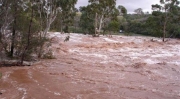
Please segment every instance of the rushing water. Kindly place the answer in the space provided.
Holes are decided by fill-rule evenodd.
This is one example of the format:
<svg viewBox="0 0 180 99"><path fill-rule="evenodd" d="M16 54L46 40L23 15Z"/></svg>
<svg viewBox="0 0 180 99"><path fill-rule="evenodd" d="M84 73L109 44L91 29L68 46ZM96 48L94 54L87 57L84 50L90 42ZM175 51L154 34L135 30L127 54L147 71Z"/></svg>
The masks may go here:
<svg viewBox="0 0 180 99"><path fill-rule="evenodd" d="M54 52L56 59L48 60L42 60L32 66L28 67L1 67L0 71L3 75L0 81L0 99L180 99L180 46L180 40L171 40L167 43L163 43L158 40L155 42L150 41L151 38L143 37L135 37L113 36L113 38L102 37L98 38L93 38L87 35L70 34L70 41L65 43L63 41L67 34L54 33L50 33L50 37L57 41L52 44L52 48Z"/></svg>

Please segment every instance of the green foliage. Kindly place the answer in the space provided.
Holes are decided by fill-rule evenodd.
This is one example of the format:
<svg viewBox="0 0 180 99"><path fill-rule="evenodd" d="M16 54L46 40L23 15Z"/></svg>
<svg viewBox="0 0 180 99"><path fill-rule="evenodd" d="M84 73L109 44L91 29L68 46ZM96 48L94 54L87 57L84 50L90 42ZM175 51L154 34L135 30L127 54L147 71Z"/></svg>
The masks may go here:
<svg viewBox="0 0 180 99"><path fill-rule="evenodd" d="M108 28L109 31L118 32L120 28L120 24L117 20L113 20L109 23Z"/></svg>
<svg viewBox="0 0 180 99"><path fill-rule="evenodd" d="M138 33L142 34L142 30L144 30L143 25L142 23L138 22L132 22L128 23L128 30L127 28L128 31L126 32L131 32L135 33L139 34Z"/></svg>
<svg viewBox="0 0 180 99"><path fill-rule="evenodd" d="M72 33L86 33L81 29L83 28L77 27L71 26L70 28L69 26L69 31Z"/></svg>
<svg viewBox="0 0 180 99"><path fill-rule="evenodd" d="M151 15L144 15L146 14L139 16L141 15L128 14L126 18L127 22L125 25L123 25L125 28L126 32L130 32L145 35L149 35L159 37L179 37L180 33L179 21L180 17L179 18L180 14L179 12L180 10L180 6L179 8L177 0L169 1L171 0L167 1L162 0L161 5L155 4L156 5L152 5L152 9L154 10Z"/></svg>
<svg viewBox="0 0 180 99"><path fill-rule="evenodd" d="M56 19L52 25L53 27L50 28L53 30L57 30L62 32L63 31L68 33L69 32L67 28L68 28L68 27L73 25L73 21L75 20L73 20L76 14L77 10L75 7L75 5L77 1L78 0L58 0L57 3L61 10L58 14ZM53 0L55 1L57 0Z"/></svg>
<svg viewBox="0 0 180 99"><path fill-rule="evenodd" d="M85 33L94 34L95 31L100 31L104 31L104 33L109 30L112 31L118 31L121 25L126 22L126 20L122 15L123 13L124 17L127 13L127 11L125 7L121 6L118 8L115 7L116 3L116 0L89 0L89 5L85 7L80 7L80 10L82 14L80 20L80 26ZM111 22L112 20L116 20L116 23L115 21ZM99 34L101 32L99 32L97 33ZM97 30L94 29L96 28ZM109 28L110 27L112 28Z"/></svg>
<svg viewBox="0 0 180 99"><path fill-rule="evenodd" d="M83 33L94 34L94 20L93 19L94 17L93 12L89 17L89 11L88 13L89 9L89 6L85 7L81 7L80 10L82 13L80 20L80 22L79 26L82 28L83 32Z"/></svg>
<svg viewBox="0 0 180 99"><path fill-rule="evenodd" d="M120 5L118 6L119 14L122 15L126 16L127 14L127 10L124 6Z"/></svg>
<svg viewBox="0 0 180 99"><path fill-rule="evenodd" d="M124 35L127 36L132 36L133 33L129 32L125 32Z"/></svg>
<svg viewBox="0 0 180 99"><path fill-rule="evenodd" d="M43 45L47 42L46 35L50 28L52 24L52 22L54 27L51 29L55 29L58 30L58 28L64 26L66 32L68 32L68 25L72 25L74 16L77 11L74 7L77 1L78 0L40 0L42 1L36 0L28 0L24 1L18 0L1 0L0 11L1 11L0 16L1 16L0 23L0 43L3 47L3 51L1 52L5 52L9 55L14 57L12 58L15 58L20 59L22 63L24 59L25 60L30 60L32 57L32 55L36 57L36 56L40 57L43 49ZM51 57L50 53L48 53L47 57ZM56 20L55 24L53 22ZM59 29L59 31L61 30L63 29Z"/></svg>
<svg viewBox="0 0 180 99"><path fill-rule="evenodd" d="M63 30L65 33L69 33L69 28L70 27L66 26L65 27Z"/></svg>
<svg viewBox="0 0 180 99"><path fill-rule="evenodd" d="M162 29L163 24L160 22L162 21L161 18L152 16L148 18L146 22L146 27L145 28L149 31L149 35L160 37L162 37L163 32Z"/></svg>
<svg viewBox="0 0 180 99"><path fill-rule="evenodd" d="M154 34L156 34L162 37L163 37L163 42L165 37L172 37L174 35L175 37L178 33L179 35L179 18L180 12L179 14L180 7L177 5L179 5L179 1L177 0L162 0L160 1L161 5L155 4L156 5L152 5L152 9L154 10L152 14L153 15L152 17L148 19L148 23L153 30Z"/></svg>
<svg viewBox="0 0 180 99"><path fill-rule="evenodd" d="M38 31L39 33L40 29L39 31L40 27L40 21L38 20L33 16L33 19L31 16L32 12L30 11L34 9L29 9L31 8L27 9L24 13L24 11L19 14L16 20L17 20L16 32L17 31L19 32L15 34L20 36L18 37L20 38L16 38L16 43L15 47L16 51L16 57L19 58L22 56L22 52L24 51L27 46L28 46L28 49L26 49L25 55L24 60L30 60L31 58L32 53L34 53L34 50L38 47L44 43L44 41L40 39ZM30 34L28 34L29 28L30 30ZM29 27L30 25L31 23L31 28ZM32 18L32 23L31 21ZM35 13L34 11L33 13ZM29 42L28 40L29 38Z"/></svg>
<svg viewBox="0 0 180 99"><path fill-rule="evenodd" d="M135 9L134 12L139 16L143 15L144 13L142 9L143 8L137 8L139 9Z"/></svg>
<svg viewBox="0 0 180 99"><path fill-rule="evenodd" d="M99 35L100 32L97 31L101 31L104 26L104 24L107 22L103 20L113 19L117 17L117 15L119 15L118 9L116 9L116 0L89 0L89 4L90 3L87 7L86 9L87 15L90 19L91 20L93 20L90 22L93 22L94 28L93 32L92 30L93 28L91 25L89 29L91 31L89 32L96 33L95 35Z"/></svg>

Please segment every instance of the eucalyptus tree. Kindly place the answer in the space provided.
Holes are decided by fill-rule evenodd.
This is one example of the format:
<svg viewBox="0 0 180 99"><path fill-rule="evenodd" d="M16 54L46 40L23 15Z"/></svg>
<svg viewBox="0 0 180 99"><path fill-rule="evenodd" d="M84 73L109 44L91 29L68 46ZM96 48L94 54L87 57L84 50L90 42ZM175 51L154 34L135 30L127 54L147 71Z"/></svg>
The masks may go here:
<svg viewBox="0 0 180 99"><path fill-rule="evenodd" d="M160 25L161 24L162 24L163 38L163 43L165 40L166 35L167 37L167 33L168 29L167 31L167 26L171 24L169 23L173 21L172 20L176 17L172 17L176 14L174 13L178 13L178 11L175 12L175 10L177 10L179 3L179 1L177 0L160 0L160 5L158 4L152 5L152 10L154 10L153 15L156 17L160 17L161 19Z"/></svg>
<svg viewBox="0 0 180 99"><path fill-rule="evenodd" d="M77 8L75 8L74 13L75 13L74 20L73 20L73 26L74 26L74 29L73 32L82 32L82 31L79 31L79 29L77 29L79 27L80 18L82 14L81 14L81 12L79 12L79 10ZM77 31L78 30L78 31Z"/></svg>
<svg viewBox="0 0 180 99"><path fill-rule="evenodd" d="M24 1L18 0L17 1L13 0L12 0L11 4L12 2L10 9L11 9L11 13L13 18L13 23L11 24L12 28L11 30L12 30L11 44L10 55L12 57L13 57L15 46L16 40L16 36L18 31L17 30L17 22L18 24L17 20L20 14L23 14L21 13L27 9L27 5L29 1L25 0Z"/></svg>
<svg viewBox="0 0 180 99"><path fill-rule="evenodd" d="M58 5L58 2L61 0L38 0L37 4L38 6L38 10L40 19L38 20L40 20L42 24L41 24L42 26L41 28L43 33L42 35L41 33L42 37L46 37L47 32L48 32L53 21L55 20L58 13L58 11L59 11L61 10ZM44 24L46 25L43 25Z"/></svg>
<svg viewBox="0 0 180 99"><path fill-rule="evenodd" d="M94 14L95 16L94 26L95 28L95 34L97 29L98 33L99 32L101 31L103 23L104 23L106 19L111 17L112 16L111 12L112 12L116 5L116 0L89 0L90 6L91 11L96 14Z"/></svg>
<svg viewBox="0 0 180 99"><path fill-rule="evenodd" d="M117 31L117 28L119 31L120 26L120 22L119 17L120 13L118 9L116 8L114 8L111 13L111 17L105 19L104 22L102 30L103 28L103 33L104 35L106 31L111 31L110 34L111 35L112 30L113 32Z"/></svg>
<svg viewBox="0 0 180 99"><path fill-rule="evenodd" d="M138 8L133 11L138 15L143 15L144 13L142 8Z"/></svg>
<svg viewBox="0 0 180 99"><path fill-rule="evenodd" d="M32 29L30 27L28 23L29 23L29 21L30 17L32 22L31 12L30 14L29 10L34 3L33 2L32 4L33 0L13 0L2 0L0 1L1 19L1 23L0 27L1 29L0 36L1 34L0 39L1 44L3 47L3 51L5 51L7 55L13 57L15 53L15 51L21 53L20 58L21 57L23 57L23 55L22 53L25 53L27 49L29 48L24 46L30 45L30 40L31 38L30 34ZM24 18L25 20L22 19ZM28 24L28 27L25 26L27 26ZM22 42L24 43L19 43ZM21 45L21 49L20 47ZM22 52L19 52L20 51Z"/></svg>
<svg viewBox="0 0 180 99"><path fill-rule="evenodd" d="M95 14L92 12L90 8L91 8L89 4L88 6L84 7L86 6L80 7L80 9L79 9L82 14L80 18L79 26L80 26L85 34L88 33L89 34L93 34L94 32L94 20L95 22L94 18Z"/></svg>
<svg viewBox="0 0 180 99"><path fill-rule="evenodd" d="M62 8L61 15L61 19L62 17L61 22L61 28L64 28L62 27L64 24L66 32L68 32L68 29L69 25L72 25L74 17L76 14L77 9L75 9L75 5L77 2L77 0L63 0L60 2L61 10Z"/></svg>
<svg viewBox="0 0 180 99"><path fill-rule="evenodd" d="M65 14L69 14L69 13L74 7L77 1L78 0L37 0L38 7L40 19L42 22L40 23L45 23L45 25L42 24L43 37L46 37L47 32L50 30L51 25L55 20L58 17L56 16L60 16L58 18L64 15Z"/></svg>
<svg viewBox="0 0 180 99"><path fill-rule="evenodd" d="M127 14L127 10L124 6L120 5L117 7L117 8L119 12L119 15L124 16L128 15Z"/></svg>
<svg viewBox="0 0 180 99"><path fill-rule="evenodd" d="M49 31L52 24L55 20L57 17L58 15L58 18L62 18L59 20L64 20L63 18L67 19L66 18L65 16L69 15L70 11L71 12L75 5L77 1L78 0L39 0L37 1L39 16L40 18L39 19L41 24L40 41L44 41L44 37L45 39L47 35L48 30ZM42 45L39 50L39 55L37 56L41 57L42 50L43 44L40 45Z"/></svg>
<svg viewBox="0 0 180 99"><path fill-rule="evenodd" d="M0 21L0 46L4 48L2 49L6 52L8 52L8 41L10 41L6 38L8 34L9 36L10 34L10 32L8 30L10 26L13 21L13 17L11 13L11 9L12 1L10 0L0 0L0 18L1 16Z"/></svg>
<svg viewBox="0 0 180 99"><path fill-rule="evenodd" d="M77 1L78 0L0 0L0 45L6 53L10 53L11 57L15 54L20 60L21 58L21 63L22 65L24 59L27 59L28 56L35 52L39 53L38 57L42 55L39 54L42 53L42 49L46 39L47 33L50 29L51 25L57 17L58 13L60 13L65 12L62 14L71 13Z"/></svg>
<svg viewBox="0 0 180 99"><path fill-rule="evenodd" d="M27 5L28 6L27 11L28 12L24 12L28 14L28 16L29 16L27 21L29 21L27 25L27 35L25 35L25 38L28 39L24 41L27 43L25 43L23 51L22 49L21 60L21 64L22 64L25 57L25 56L29 56L26 54L30 54L34 51L33 50L37 52L38 57L41 58L44 51L43 48L45 47L43 47L45 43L46 39L47 33L50 29L52 24L55 20L56 19L58 14L67 11L71 11L71 10L74 6L76 4L77 0L26 0L29 1ZM24 21L26 21L25 19Z"/></svg>
<svg viewBox="0 0 180 99"><path fill-rule="evenodd" d="M1 16L0 23L0 42L3 47L4 51L9 54L9 55L13 57L14 50L15 44L14 46L15 42L16 30L17 17L20 13L22 9L25 9L24 2L25 1L18 0L14 1L16 0L1 0L0 3L0 18ZM9 47L11 48L8 48Z"/></svg>

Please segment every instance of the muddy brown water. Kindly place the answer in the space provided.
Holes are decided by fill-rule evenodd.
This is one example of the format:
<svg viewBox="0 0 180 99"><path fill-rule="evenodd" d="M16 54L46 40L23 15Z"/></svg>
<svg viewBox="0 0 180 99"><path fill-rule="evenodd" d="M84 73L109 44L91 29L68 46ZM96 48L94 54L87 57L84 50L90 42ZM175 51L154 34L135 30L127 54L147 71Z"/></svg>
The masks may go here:
<svg viewBox="0 0 180 99"><path fill-rule="evenodd" d="M32 66L18 67L1 67L0 72L2 72L2 77L0 81L0 99L180 99L180 41L173 39L163 44L158 38L153 38L157 40L155 42L151 42L151 38L145 37L133 37L117 36L113 36L113 38L102 37L98 38L93 38L87 35L70 34L70 41L64 43L63 40L66 36L66 34L53 33L50 37L55 37L56 42L52 43L52 48L57 59L47 60L42 60L36 63Z"/></svg>

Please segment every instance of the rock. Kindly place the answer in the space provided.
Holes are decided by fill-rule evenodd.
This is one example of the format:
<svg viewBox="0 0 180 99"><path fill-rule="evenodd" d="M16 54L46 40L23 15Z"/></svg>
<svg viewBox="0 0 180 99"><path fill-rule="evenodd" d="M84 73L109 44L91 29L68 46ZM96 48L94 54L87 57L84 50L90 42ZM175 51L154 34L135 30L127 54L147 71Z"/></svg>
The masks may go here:
<svg viewBox="0 0 180 99"><path fill-rule="evenodd" d="M59 38L56 36L55 36L51 38L50 41L52 43L59 43Z"/></svg>
<svg viewBox="0 0 180 99"><path fill-rule="evenodd" d="M24 61L23 64L23 66L31 66L32 64L32 62L30 62Z"/></svg>

